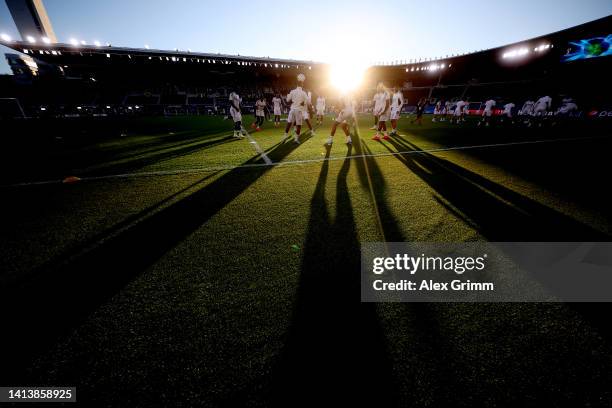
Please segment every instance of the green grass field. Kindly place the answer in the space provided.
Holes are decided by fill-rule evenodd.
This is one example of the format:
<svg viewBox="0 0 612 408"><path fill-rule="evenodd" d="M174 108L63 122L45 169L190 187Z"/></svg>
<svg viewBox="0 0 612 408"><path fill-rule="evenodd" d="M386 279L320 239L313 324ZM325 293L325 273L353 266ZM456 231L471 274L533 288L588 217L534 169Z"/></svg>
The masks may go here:
<svg viewBox="0 0 612 408"><path fill-rule="evenodd" d="M443 124L414 125L402 118L399 137L383 143L371 141L370 118L361 116L352 147L346 145L340 128L331 149L323 146L331 123L328 119L315 135L303 134L300 145L280 142L284 131L267 122L263 131L250 134L274 164L267 166L249 139L231 139L231 122L209 117L135 119L117 124L29 128L25 140L13 142L0 169L5 210L0 214L3 231L0 264L4 311L14 335L5 340L16 352L7 357L2 377L8 383L77 385L79 400L102 406L195 406L293 406L297 401L315 406L345 399L384 406L610 406L612 399L612 355L606 305L522 304L361 304L359 297L360 243L374 241L610 241L612 223L609 187L609 127L565 124L549 128L478 128L471 122L460 127ZM61 183L67 176L79 176L79 183Z"/></svg>

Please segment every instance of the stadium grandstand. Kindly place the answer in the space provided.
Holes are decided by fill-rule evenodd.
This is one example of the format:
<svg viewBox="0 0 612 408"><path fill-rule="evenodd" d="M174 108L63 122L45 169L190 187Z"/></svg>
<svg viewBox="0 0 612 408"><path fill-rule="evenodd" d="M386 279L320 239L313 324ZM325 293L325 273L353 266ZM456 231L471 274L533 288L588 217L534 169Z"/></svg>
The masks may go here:
<svg viewBox="0 0 612 408"><path fill-rule="evenodd" d="M56 115L99 115L135 113L158 114L206 114L227 113L227 97L233 89L245 97L245 107L252 112L254 100L261 94L270 100L274 94L288 94L297 72L308 72L311 83L326 89L329 65L317 62L193 52L186 50L156 50L145 48L128 48L107 44L82 44L76 40L71 44L13 41L5 37L0 43L15 50L19 54L7 54L14 76L4 78L0 97L18 99L28 117ZM527 99L554 92L558 104L563 96L573 97L584 111L608 111L609 82L605 78L611 67L610 58L593 58L609 55L611 16L555 33L496 48L460 56L376 65L367 70L365 83L357 97L361 111L367 110L377 82L383 81L389 86L400 86L406 98L405 112L413 111L418 101L425 98L428 102L427 113L431 113L436 100L454 101L465 98L473 101L469 110L477 115L481 103L492 96L502 101L511 100L519 107ZM590 42L582 49L575 49L580 41ZM601 92L591 92L595 88Z"/></svg>

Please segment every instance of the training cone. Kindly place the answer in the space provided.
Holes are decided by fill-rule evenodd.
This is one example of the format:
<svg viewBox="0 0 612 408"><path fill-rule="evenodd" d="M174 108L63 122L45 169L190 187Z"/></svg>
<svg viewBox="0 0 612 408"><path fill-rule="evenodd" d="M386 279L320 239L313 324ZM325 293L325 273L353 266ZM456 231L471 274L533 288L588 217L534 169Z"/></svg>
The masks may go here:
<svg viewBox="0 0 612 408"><path fill-rule="evenodd" d="M75 176L70 176L65 178L64 178L62 182L64 184L72 184L77 182L81 180L79 177Z"/></svg>
<svg viewBox="0 0 612 408"><path fill-rule="evenodd" d="M291 248L293 252L297 252L301 249L300 248L298 245L294 244L290 246L292 247Z"/></svg>

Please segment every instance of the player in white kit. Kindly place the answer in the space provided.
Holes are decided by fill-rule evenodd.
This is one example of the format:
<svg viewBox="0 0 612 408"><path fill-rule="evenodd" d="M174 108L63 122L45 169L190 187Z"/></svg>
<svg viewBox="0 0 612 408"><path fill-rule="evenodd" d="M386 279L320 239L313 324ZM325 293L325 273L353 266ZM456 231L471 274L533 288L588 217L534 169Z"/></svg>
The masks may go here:
<svg viewBox="0 0 612 408"><path fill-rule="evenodd" d="M513 116L513 111L515 107L515 103L510 102L504 105L504 106L502 122L503 122L505 117L507 119L512 123L514 123Z"/></svg>
<svg viewBox="0 0 612 408"><path fill-rule="evenodd" d="M297 87L288 94L286 99L288 103L292 103L290 109L285 130L283 141L287 140L289 136L289 132L294 124L296 128L296 132L294 135L294 142L299 144L299 138L303 121L303 114L307 107L307 99L308 97L306 93L302 88L305 80L305 75L300 73L297 77L298 82Z"/></svg>
<svg viewBox="0 0 612 408"><path fill-rule="evenodd" d="M562 104L558 109L556 113L558 115L568 117L566 116L571 116L571 114L578 111L578 107L576 103L570 98L567 98L562 100Z"/></svg>
<svg viewBox="0 0 612 408"><path fill-rule="evenodd" d="M465 107L467 103L465 101L461 100L456 102L454 113L454 118L457 124L464 120L463 117L465 113L464 108Z"/></svg>
<svg viewBox="0 0 612 408"><path fill-rule="evenodd" d="M255 106L255 111L256 121L255 123L256 131L260 131L262 126L264 122L265 116L266 100L262 97L256 101Z"/></svg>
<svg viewBox="0 0 612 408"><path fill-rule="evenodd" d="M341 108L332 126L329 138L327 139L326 144L330 146L333 144L333 138L337 128L339 124L344 132L346 136L346 143L351 145L352 141L350 134L348 122L354 120L355 113L354 108L353 99L348 95L344 95L341 100Z"/></svg>
<svg viewBox="0 0 612 408"><path fill-rule="evenodd" d="M377 86L377 90L373 97L372 101L372 105L373 107L372 111L374 118L374 125L369 129L373 130L377 130L379 124L379 120L378 116L375 111L376 103L379 97L379 89Z"/></svg>
<svg viewBox="0 0 612 408"><path fill-rule="evenodd" d="M391 139L388 137L386 122L389 120L390 116L391 105L390 100L391 98L388 92L382 83L378 83L378 91L376 95L376 99L374 107L374 113L378 118L378 124L377 131L372 140L379 141L382 139L387 140ZM381 132L384 132L382 136L381 137Z"/></svg>
<svg viewBox="0 0 612 408"><path fill-rule="evenodd" d="M398 87L393 87L393 93L391 99L391 110L390 117L392 129L391 134L395 136L397 135L397 121L399 120L402 108L405 102L403 94Z"/></svg>
<svg viewBox="0 0 612 408"><path fill-rule="evenodd" d="M275 127L279 126L282 112L282 100L280 97L280 95L276 95L272 100L274 117L274 123Z"/></svg>
<svg viewBox="0 0 612 408"><path fill-rule="evenodd" d="M243 138L242 131L242 118L240 105L242 100L239 95L235 92L231 92L229 96L230 106L230 114L234 123L233 137L238 138Z"/></svg>
<svg viewBox="0 0 612 408"><path fill-rule="evenodd" d="M547 116L552 104L552 99L548 96L543 96L536 101L534 105L533 111L533 115L539 123L540 128L542 125L543 119Z"/></svg>
<svg viewBox="0 0 612 408"><path fill-rule="evenodd" d="M432 122L435 122L439 120L442 113L442 101L440 100L439 99L434 107L434 110L433 115Z"/></svg>
<svg viewBox="0 0 612 408"><path fill-rule="evenodd" d="M325 98L322 96L318 96L316 102L316 107L317 123L318 125L322 125L325 112L325 108L326 104Z"/></svg>
<svg viewBox="0 0 612 408"><path fill-rule="evenodd" d="M306 108L303 115L303 120L307 125L312 135L314 136L316 135L310 120L311 112L313 111L312 106L312 92L310 91L305 91L307 96Z"/></svg>
<svg viewBox="0 0 612 408"><path fill-rule="evenodd" d="M534 105L534 114L536 117L539 116L546 116L546 115L550 109L552 104L552 99L548 96L543 96L536 101Z"/></svg>
<svg viewBox="0 0 612 408"><path fill-rule="evenodd" d="M524 121L524 124L530 124L530 117L533 116L533 110L535 103L534 101L529 99L525 101L520 111L519 110L519 115L523 117Z"/></svg>
<svg viewBox="0 0 612 408"><path fill-rule="evenodd" d="M443 121L448 120L450 121L451 115L452 114L451 109L451 103L448 101L447 100L444 104L443 111Z"/></svg>
<svg viewBox="0 0 612 408"><path fill-rule="evenodd" d="M496 105L496 101L492 99L490 99L485 102L485 106L482 115L482 120L478 124L479 127L482 123L485 123L485 127L490 125L491 118L493 114L493 109Z"/></svg>

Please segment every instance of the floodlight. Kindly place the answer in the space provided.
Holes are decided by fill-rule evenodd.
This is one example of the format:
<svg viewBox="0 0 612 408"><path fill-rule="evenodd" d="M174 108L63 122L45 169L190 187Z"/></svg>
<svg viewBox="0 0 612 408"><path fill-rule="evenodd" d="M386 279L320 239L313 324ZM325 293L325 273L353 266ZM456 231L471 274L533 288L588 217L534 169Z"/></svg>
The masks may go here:
<svg viewBox="0 0 612 408"><path fill-rule="evenodd" d="M4 33L2 33L1 35L0 33L0 37L3 41L7 42L11 42L11 38L8 34Z"/></svg>
<svg viewBox="0 0 612 408"><path fill-rule="evenodd" d="M78 40L77 40L73 38L69 40L69 43L74 46L78 46L79 43Z"/></svg>
<svg viewBox="0 0 612 408"><path fill-rule="evenodd" d="M512 49L509 51L507 51L502 54L502 58L504 59L522 57L528 54L529 53L529 49L525 47L520 48Z"/></svg>
<svg viewBox="0 0 612 408"><path fill-rule="evenodd" d="M51 42L51 41L48 37L44 36L46 37L42 37L41 39L44 44L50 44Z"/></svg>
<svg viewBox="0 0 612 408"><path fill-rule="evenodd" d="M98 41L94 41L94 45L97 47L100 47L101 45L102 44Z"/></svg>
<svg viewBox="0 0 612 408"><path fill-rule="evenodd" d="M36 39L32 36L27 36L26 39L28 42L33 44L36 43Z"/></svg>

